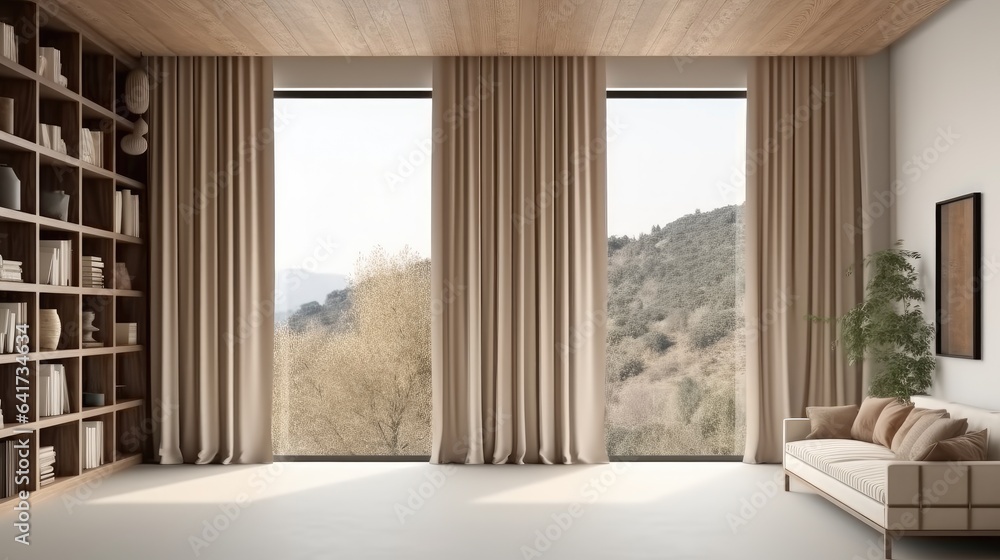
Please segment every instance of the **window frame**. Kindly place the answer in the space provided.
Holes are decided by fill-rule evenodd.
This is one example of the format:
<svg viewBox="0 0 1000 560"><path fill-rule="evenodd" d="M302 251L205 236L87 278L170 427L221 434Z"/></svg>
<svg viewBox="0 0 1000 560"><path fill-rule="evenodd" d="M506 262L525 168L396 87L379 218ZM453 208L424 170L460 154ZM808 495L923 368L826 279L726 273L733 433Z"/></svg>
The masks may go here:
<svg viewBox="0 0 1000 560"><path fill-rule="evenodd" d="M273 94L275 100L282 99L425 99L432 98L432 89L362 89L354 90L332 89L274 89ZM747 90L705 90L657 89L606 89L606 99L747 99ZM274 455L273 460L277 462L429 462L430 455ZM661 455L619 456L610 456L610 462L741 462L744 457L737 455Z"/></svg>
<svg viewBox="0 0 1000 560"><path fill-rule="evenodd" d="M606 94L607 99L743 99L747 99L747 89L624 89L607 89ZM609 457L612 462L740 462L744 459L742 455L651 455L629 456L614 455Z"/></svg>

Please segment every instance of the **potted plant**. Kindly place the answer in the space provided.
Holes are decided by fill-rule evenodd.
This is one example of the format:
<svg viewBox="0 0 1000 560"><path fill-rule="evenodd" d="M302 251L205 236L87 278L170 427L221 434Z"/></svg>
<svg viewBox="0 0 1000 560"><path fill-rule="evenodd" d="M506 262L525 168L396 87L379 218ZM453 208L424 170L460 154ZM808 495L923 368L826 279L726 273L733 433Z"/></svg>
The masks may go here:
<svg viewBox="0 0 1000 560"><path fill-rule="evenodd" d="M902 249L900 240L894 248L874 252L865 258L864 264L871 272L862 303L838 319L841 334L838 342L842 343L851 365L861 362L866 358L870 359L874 370L869 392L872 397L893 397L907 403L912 395L925 393L931 384L936 362L931 348L935 331L933 325L925 320L921 306L925 298L924 291L919 287L917 272L913 262L921 258L918 252Z"/></svg>

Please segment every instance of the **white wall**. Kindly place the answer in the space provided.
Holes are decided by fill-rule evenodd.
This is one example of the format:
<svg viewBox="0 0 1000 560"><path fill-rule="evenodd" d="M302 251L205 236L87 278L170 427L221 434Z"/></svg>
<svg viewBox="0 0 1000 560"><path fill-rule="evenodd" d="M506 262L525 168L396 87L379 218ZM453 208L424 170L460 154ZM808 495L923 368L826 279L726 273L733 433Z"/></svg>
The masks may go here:
<svg viewBox="0 0 1000 560"><path fill-rule="evenodd" d="M894 174L898 194L895 209L895 237L904 240L907 247L923 253L921 271L928 296L926 311L932 317L934 306L935 234L935 202L976 191L983 192L983 361L939 357L932 393L941 398L1000 410L1000 277L1000 224L994 221L1000 213L1000 64L996 63L1000 40L996 25L1000 20L1000 3L995 0L955 0L890 49Z"/></svg>
<svg viewBox="0 0 1000 560"><path fill-rule="evenodd" d="M273 60L275 89L431 89L433 57L278 57Z"/></svg>
<svg viewBox="0 0 1000 560"><path fill-rule="evenodd" d="M275 87L281 89L382 89L432 88L432 57L282 57L273 59ZM607 59L607 84L611 88L731 89L745 89L748 59L730 57L615 57Z"/></svg>

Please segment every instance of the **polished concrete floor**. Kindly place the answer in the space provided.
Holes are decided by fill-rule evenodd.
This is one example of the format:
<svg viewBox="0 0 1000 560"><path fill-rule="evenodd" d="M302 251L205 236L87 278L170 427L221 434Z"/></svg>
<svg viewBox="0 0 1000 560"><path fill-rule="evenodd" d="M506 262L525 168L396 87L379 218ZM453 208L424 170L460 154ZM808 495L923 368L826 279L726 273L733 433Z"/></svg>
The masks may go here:
<svg viewBox="0 0 1000 560"><path fill-rule="evenodd" d="M865 560L881 557L881 536L816 495L798 492L782 493L780 468L732 463L640 463L593 466L438 466L414 463L281 463L262 467L184 466L140 466L32 506L30 546L15 544L10 512L2 512L0 559L112 559L175 560L191 558L232 559L484 559L670 559ZM972 560L1000 558L1000 539L909 539L896 543L895 557L901 560Z"/></svg>

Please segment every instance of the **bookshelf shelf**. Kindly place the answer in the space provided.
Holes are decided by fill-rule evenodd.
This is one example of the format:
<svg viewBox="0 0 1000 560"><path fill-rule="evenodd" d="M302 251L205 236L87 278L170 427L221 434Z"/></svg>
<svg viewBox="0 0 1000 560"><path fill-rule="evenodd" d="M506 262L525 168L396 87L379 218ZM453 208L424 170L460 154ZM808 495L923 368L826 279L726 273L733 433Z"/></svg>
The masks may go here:
<svg viewBox="0 0 1000 560"><path fill-rule="evenodd" d="M145 345L115 345L115 323L139 323L138 341L147 341L148 296L147 214L147 157L124 155L117 142L134 129L135 116L127 112L122 101L126 76L136 62L109 49L100 37L90 37L54 12L33 0L5 0L0 3L0 23L13 26L18 39L17 62L0 53L0 96L14 99L15 128L0 132L0 163L12 168L21 182L20 209L0 208L0 257L7 261L20 261L23 282L0 281L0 303L25 303L30 344L28 354L0 353L0 442L16 436L30 438L36 465L43 446L53 446L56 452L55 481L42 486L40 469L34 468L27 486L33 501L64 492L97 476L104 476L153 456L151 442L142 430L149 411L149 358ZM48 364L62 364L69 397L69 413L39 418L38 373ZM140 236L114 233L115 191L128 190L138 199ZM84 470L85 421L104 421L104 465ZM62 326L56 350L40 350L42 309L56 309ZM26 357L30 386L28 423L16 423L17 370ZM65 85L37 71L44 46L59 49ZM103 132L102 165L95 165L80 158L85 129ZM70 263L61 271L70 285L47 285L52 246ZM43 125L60 126L65 152L42 145ZM52 190L69 194L69 209L62 221L48 202ZM85 311L94 313L95 338L106 346L86 347L83 331ZM114 289L115 263L125 263L133 290ZM84 407L83 393L103 394L104 406ZM105 287L87 287L89 278L97 279L102 268ZM12 497L0 497L1 505Z"/></svg>

